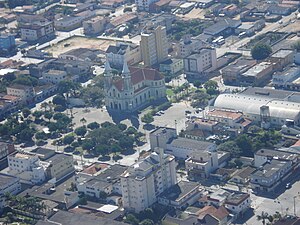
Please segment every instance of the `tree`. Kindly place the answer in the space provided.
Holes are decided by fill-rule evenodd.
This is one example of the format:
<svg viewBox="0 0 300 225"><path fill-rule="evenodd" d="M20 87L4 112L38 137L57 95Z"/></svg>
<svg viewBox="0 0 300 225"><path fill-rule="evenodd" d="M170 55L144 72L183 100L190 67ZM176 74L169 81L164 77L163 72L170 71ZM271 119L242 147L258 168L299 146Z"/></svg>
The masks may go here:
<svg viewBox="0 0 300 225"><path fill-rule="evenodd" d="M38 132L35 134L35 138L39 140L46 140L47 138L47 134L45 132L41 131L42 132Z"/></svg>
<svg viewBox="0 0 300 225"><path fill-rule="evenodd" d="M238 136L235 141L240 150L242 151L244 156L253 156L253 150L252 141L249 136L248 136L245 134Z"/></svg>
<svg viewBox="0 0 300 225"><path fill-rule="evenodd" d="M295 42L292 46L292 48L296 50L298 52L300 52L300 41Z"/></svg>
<svg viewBox="0 0 300 225"><path fill-rule="evenodd" d="M92 122L88 124L87 127L88 128L92 130L96 129L100 127L100 124L96 122Z"/></svg>
<svg viewBox="0 0 300 225"><path fill-rule="evenodd" d="M75 95L75 92L80 88L80 84L69 80L64 80L58 83L58 90L60 94L62 94L66 93L68 98L69 94Z"/></svg>
<svg viewBox="0 0 300 225"><path fill-rule="evenodd" d="M265 225L266 223L267 218L268 220L269 214L263 211L262 211L261 215L257 215L257 219L258 221L262 221L262 224Z"/></svg>
<svg viewBox="0 0 300 225"><path fill-rule="evenodd" d="M195 80L197 81L193 81L195 82L193 83L195 87L200 88L202 84L203 83L199 80Z"/></svg>
<svg viewBox="0 0 300 225"><path fill-rule="evenodd" d="M237 144L233 141L227 141L227 142L220 144L217 149L219 150L217 151L225 151L230 153L231 157L239 157L241 153L241 151Z"/></svg>
<svg viewBox="0 0 300 225"><path fill-rule="evenodd" d="M49 123L52 117L53 117L53 113L49 111L46 111L44 114L44 116L47 120L48 118Z"/></svg>
<svg viewBox="0 0 300 225"><path fill-rule="evenodd" d="M75 129L76 136L77 135L82 136L83 137L87 132L87 128L84 126L82 126Z"/></svg>
<svg viewBox="0 0 300 225"><path fill-rule="evenodd" d="M70 145L75 139L73 135L68 135L63 138L63 143L66 145Z"/></svg>
<svg viewBox="0 0 300 225"><path fill-rule="evenodd" d="M95 147L95 143L90 139L85 139L84 141L83 139L82 145L81 145L84 150L91 150Z"/></svg>
<svg viewBox="0 0 300 225"><path fill-rule="evenodd" d="M86 122L87 122L85 118L84 117L80 119L80 121L84 126Z"/></svg>
<svg viewBox="0 0 300 225"><path fill-rule="evenodd" d="M272 52L272 50L270 46L264 43L259 43L255 45L251 50L251 54L253 59L260 60L266 59Z"/></svg>
<svg viewBox="0 0 300 225"><path fill-rule="evenodd" d="M154 119L151 113L149 113L145 114L142 118L141 121L147 124L149 124L153 122L154 120Z"/></svg>
<svg viewBox="0 0 300 225"><path fill-rule="evenodd" d="M213 80L210 80L206 82L205 81L204 85L203 85L206 90L207 94L212 95L218 94L218 84L217 82Z"/></svg>
<svg viewBox="0 0 300 225"><path fill-rule="evenodd" d="M53 101L52 99L53 104L64 106L66 106L66 98L65 100L64 96L60 95L56 95L55 97L54 95Z"/></svg>
<svg viewBox="0 0 300 225"><path fill-rule="evenodd" d="M23 129L19 134L18 137L21 141L28 142L32 141L32 137L33 137L35 132L33 132L35 131L29 128L25 128L27 129Z"/></svg>
<svg viewBox="0 0 300 225"><path fill-rule="evenodd" d="M139 220L132 214L128 214L126 217L126 218L124 222L134 225L138 225L139 224Z"/></svg>
<svg viewBox="0 0 300 225"><path fill-rule="evenodd" d="M31 112L29 108L23 108L22 111L23 117L26 118L31 114Z"/></svg>
<svg viewBox="0 0 300 225"><path fill-rule="evenodd" d="M150 219L146 219L144 220L139 224L142 225L154 225L154 222Z"/></svg>
<svg viewBox="0 0 300 225"><path fill-rule="evenodd" d="M40 119L40 118L43 114L43 112L41 111L35 111L31 114L36 118L34 119Z"/></svg>

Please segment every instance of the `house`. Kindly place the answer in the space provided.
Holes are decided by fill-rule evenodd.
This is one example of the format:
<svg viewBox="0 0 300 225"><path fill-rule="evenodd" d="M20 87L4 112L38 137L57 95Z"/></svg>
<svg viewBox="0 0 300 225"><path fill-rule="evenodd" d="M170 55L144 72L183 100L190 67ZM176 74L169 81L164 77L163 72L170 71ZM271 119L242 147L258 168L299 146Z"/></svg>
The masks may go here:
<svg viewBox="0 0 300 225"><path fill-rule="evenodd" d="M250 184L253 191L258 192L271 192L280 184L282 180L292 169L292 161L283 161L275 159L274 159L269 162L264 163L256 172L252 173L251 178Z"/></svg>
<svg viewBox="0 0 300 225"><path fill-rule="evenodd" d="M201 193L200 186L198 183L189 181L180 181L178 183L166 190L158 196L158 203L162 204L163 205L173 207L181 210L189 206L194 204L200 197Z"/></svg>
<svg viewBox="0 0 300 225"><path fill-rule="evenodd" d="M250 181L250 177L253 172L257 170L256 169L252 167L248 166L241 169L234 174L230 180L230 182L237 183L235 184L242 185L247 185Z"/></svg>
<svg viewBox="0 0 300 225"><path fill-rule="evenodd" d="M212 48L204 48L199 51L198 52L184 58L184 70L188 77L195 79L198 79L202 77L205 77L208 72L214 71L217 67L216 49Z"/></svg>
<svg viewBox="0 0 300 225"><path fill-rule="evenodd" d="M122 194L121 187L120 179L120 175L123 174L127 167L119 165L111 165L113 166L108 166L101 169L97 172L93 174L82 172L76 175L76 186L79 192L94 197L98 198L102 198L104 193L107 195L115 194L120 195Z"/></svg>
<svg viewBox="0 0 300 225"><path fill-rule="evenodd" d="M183 59L179 59L173 58L175 59L168 59L160 64L159 71L162 72L166 72L172 74L176 74L181 71L182 71L184 67L183 63Z"/></svg>
<svg viewBox="0 0 300 225"><path fill-rule="evenodd" d="M243 216L244 213L250 208L251 208L251 203L250 194L241 192L232 191L232 195L231 193L226 199L225 202L225 206L227 210L235 215L236 217Z"/></svg>
<svg viewBox="0 0 300 225"><path fill-rule="evenodd" d="M106 60L108 60L111 66L115 68L121 69L124 63L125 60L129 66L130 65L131 65L139 63L142 59L141 56L141 51L139 46L134 44L130 44L119 42L117 42L116 45L111 45L107 48L106 53Z"/></svg>
<svg viewBox="0 0 300 225"><path fill-rule="evenodd" d="M229 222L230 215L229 217L230 212L223 206L218 207L212 206L205 206L196 213L198 217L200 224L215 224L224 225L228 223L226 222ZM216 222L216 223L213 222L217 221Z"/></svg>
<svg viewBox="0 0 300 225"><path fill-rule="evenodd" d="M86 35L96 35L102 33L105 29L105 27L108 21L106 20L108 19L102 16L97 16L95 17L85 21L83 21L83 27L85 36Z"/></svg>
<svg viewBox="0 0 300 225"><path fill-rule="evenodd" d="M208 178L212 172L219 168L218 157L218 153L215 151L210 152L206 151L202 152L196 152L192 153L190 157L185 160L185 164L187 172L189 177L198 178Z"/></svg>
<svg viewBox="0 0 300 225"><path fill-rule="evenodd" d="M142 68L132 67L128 68L127 63L128 62L124 62L122 73L122 77L113 77L112 70L110 66L108 61L106 61L105 71L104 75L105 79L105 102L106 108L110 111L114 111L133 112L149 104L150 99L153 100L162 100L166 97L165 84L164 77L156 70L148 68Z"/></svg>

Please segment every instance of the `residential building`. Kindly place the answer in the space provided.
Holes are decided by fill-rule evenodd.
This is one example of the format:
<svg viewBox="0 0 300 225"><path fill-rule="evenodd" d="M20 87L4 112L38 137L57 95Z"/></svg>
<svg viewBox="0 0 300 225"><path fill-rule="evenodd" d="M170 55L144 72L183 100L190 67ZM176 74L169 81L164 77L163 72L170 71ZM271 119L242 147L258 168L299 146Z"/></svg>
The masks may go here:
<svg viewBox="0 0 300 225"><path fill-rule="evenodd" d="M15 151L14 145L9 143L1 142L0 143L0 160L7 157L7 156Z"/></svg>
<svg viewBox="0 0 300 225"><path fill-rule="evenodd" d="M251 85L257 86L261 86L266 83L270 80L274 71L273 63L269 62L262 62L258 64L250 68L250 69L245 72L241 74L241 79L242 79L241 83Z"/></svg>
<svg viewBox="0 0 300 225"><path fill-rule="evenodd" d="M256 60L241 58L243 59L238 59L238 60L231 64L230 64L221 70L222 77L225 84L234 84L236 85L240 83L242 79L241 76L241 75L256 64Z"/></svg>
<svg viewBox="0 0 300 225"><path fill-rule="evenodd" d="M232 175L232 179L231 177L230 182L236 183L238 185L248 185L250 181L251 175L252 173L256 171L257 170L253 167L249 166L241 169Z"/></svg>
<svg viewBox="0 0 300 225"><path fill-rule="evenodd" d="M225 205L226 209L230 211L229 212L233 213L236 217L241 216L250 208L251 208L251 203L250 194L241 192L234 192L226 198Z"/></svg>
<svg viewBox="0 0 300 225"><path fill-rule="evenodd" d="M57 153L56 154L45 160L43 161L48 163L47 168L47 172L46 170L47 175L50 179L54 178L57 181L61 180L65 177L69 175L75 171L73 157L72 155L69 155Z"/></svg>
<svg viewBox="0 0 300 225"><path fill-rule="evenodd" d="M22 152L18 152L16 153L8 156L8 163L9 169L8 173L11 175L19 177L22 181L23 182L35 184L43 183L45 181L46 177L46 165L41 163L41 162L38 157L39 156L29 153Z"/></svg>
<svg viewBox="0 0 300 225"><path fill-rule="evenodd" d="M269 162L267 162L261 166L258 170L251 175L251 179L250 184L253 191L258 192L262 191L263 192L269 192L274 191L275 188L280 184L282 179L291 171L292 167L292 161L283 161L275 159L274 159Z"/></svg>
<svg viewBox="0 0 300 225"><path fill-rule="evenodd" d="M142 59L141 58L141 53L140 48L138 45L130 44L119 42L117 42L115 46L111 45L107 48L106 53L106 60L108 60L111 66L118 69L121 69L124 64L124 61L126 61L128 65L131 65L139 63Z"/></svg>
<svg viewBox="0 0 300 225"><path fill-rule="evenodd" d="M188 77L198 79L202 77L206 76L206 73L213 71L218 68L217 67L216 49L212 48L203 48L197 53L195 53L185 58L184 59L184 70Z"/></svg>
<svg viewBox="0 0 300 225"><path fill-rule="evenodd" d="M275 66L276 70L281 70L288 65L293 63L294 62L295 52L293 50L287 49L281 49L279 50L270 56L270 61L275 63L274 68Z"/></svg>
<svg viewBox="0 0 300 225"><path fill-rule="evenodd" d="M33 87L24 85L15 84L6 88L7 90L7 95L15 96L21 98L21 100L25 103L30 103L34 101L35 93Z"/></svg>
<svg viewBox="0 0 300 225"><path fill-rule="evenodd" d="M176 208L180 210L184 209L189 206L192 205L197 202L201 195L200 184L196 183L197 182L185 181L179 181L178 183L166 190L161 194L158 197L158 203L162 204L163 205L172 207Z"/></svg>
<svg viewBox="0 0 300 225"><path fill-rule="evenodd" d="M102 33L105 29L105 27L108 21L106 20L108 19L102 16L98 16L96 17L95 17L85 21L83 21L83 27L85 36L86 35L96 35Z"/></svg>
<svg viewBox="0 0 300 225"><path fill-rule="evenodd" d="M145 66L152 66L156 64L160 63L167 59L168 53L168 44L167 37L166 28L161 26L160 26L153 28L153 27L143 31L141 34L140 48L141 48L142 59L144 63Z"/></svg>
<svg viewBox="0 0 300 225"><path fill-rule="evenodd" d="M70 31L80 27L82 23L82 18L78 16L66 16L61 18L60 18L55 21L54 24L56 30L61 31Z"/></svg>
<svg viewBox="0 0 300 225"><path fill-rule="evenodd" d="M135 4L137 5L137 9L140 11L149 11L150 9L151 4L152 4L158 1L159 0L135 0Z"/></svg>
<svg viewBox="0 0 300 225"><path fill-rule="evenodd" d="M256 31L258 31L265 27L265 20L263 19L252 22L244 22L235 30L236 34L240 34L244 32L248 36L254 35Z"/></svg>
<svg viewBox="0 0 300 225"><path fill-rule="evenodd" d="M100 170L93 174L89 174L82 172L76 175L76 186L79 192L94 197L98 198L102 198L103 194L109 195L113 194L122 195L121 179L120 177L124 172L127 168L126 166L122 166L117 164L115 165L109 166Z"/></svg>
<svg viewBox="0 0 300 225"><path fill-rule="evenodd" d="M292 67L289 67L283 71L279 72L275 72L272 77L272 84L277 88L281 88L293 90L297 90L297 85L293 82L300 78L300 68L295 66Z"/></svg>
<svg viewBox="0 0 300 225"><path fill-rule="evenodd" d="M196 152L192 153L190 157L185 160L185 164L189 177L198 178L208 178L212 172L216 171L219 167L218 158L218 154L216 150L214 151L210 151Z"/></svg>
<svg viewBox="0 0 300 225"><path fill-rule="evenodd" d="M205 206L197 212L198 220L199 224L207 225L212 224L224 225L228 224L230 217L230 212L223 206L218 207L212 206Z"/></svg>
<svg viewBox="0 0 300 225"><path fill-rule="evenodd" d="M160 64L159 71L162 72L166 72L173 75L179 73L181 71L183 71L184 67L183 63L183 59L179 59L175 58L173 59L168 59L161 63Z"/></svg>
<svg viewBox="0 0 300 225"><path fill-rule="evenodd" d="M21 35L21 39L25 41L33 42L47 40L54 37L55 36L54 23L53 21L49 21L49 20L43 17L36 15L22 15L17 19L18 23L18 28L20 29Z"/></svg>
<svg viewBox="0 0 300 225"><path fill-rule="evenodd" d="M267 8L267 12L271 13L272 14L286 16L290 14L297 9L297 6L293 5L281 4L272 4Z"/></svg>
<svg viewBox="0 0 300 225"><path fill-rule="evenodd" d="M259 149L254 155L254 166L258 168L265 164L266 163L274 159L282 161L291 161L294 166L298 166L298 154L291 152L280 150L263 149Z"/></svg>
<svg viewBox="0 0 300 225"><path fill-rule="evenodd" d="M166 96L164 77L156 70L149 68L140 68L132 67L128 68L127 63L128 62L124 62L122 73L122 77L113 77L112 70L110 66L108 61L106 61L104 77L105 81L105 85L104 89L105 93L105 100L106 108L111 111L115 111L132 112L146 106L150 101L155 100L164 99Z"/></svg>
<svg viewBox="0 0 300 225"><path fill-rule="evenodd" d="M65 71L55 70L48 70L50 71L45 71L43 74L43 80L48 83L57 84L61 82L62 81L66 80L68 77L67 78L67 73Z"/></svg>
<svg viewBox="0 0 300 225"><path fill-rule="evenodd" d="M252 121L260 123L264 127L268 127L272 126L276 127L280 127L286 123L286 121L291 121L294 125L298 126L300 123L300 108L299 93L296 92L261 88L252 88L250 87L239 93L235 94L230 94L224 93L219 95L215 100L213 106L216 108L231 109L243 112L244 116L248 119Z"/></svg>
<svg viewBox="0 0 300 225"><path fill-rule="evenodd" d="M147 208L156 202L157 202L157 197L161 194L166 190L171 187L177 183L176 176L175 161L175 157L164 153L163 148L156 148L150 155L134 164L127 169L121 176L121 180L123 203L125 210L132 211L137 213Z"/></svg>
<svg viewBox="0 0 300 225"><path fill-rule="evenodd" d="M7 34L0 34L0 51L5 50L10 50L15 47L16 43L15 42L15 37L13 35Z"/></svg>
<svg viewBox="0 0 300 225"><path fill-rule="evenodd" d="M203 41L196 37L193 38L192 39L190 35L185 35L181 41L180 40L179 45L177 51L177 57L185 58L186 57L190 55L194 52L198 52L199 51L204 47L206 47L207 43Z"/></svg>

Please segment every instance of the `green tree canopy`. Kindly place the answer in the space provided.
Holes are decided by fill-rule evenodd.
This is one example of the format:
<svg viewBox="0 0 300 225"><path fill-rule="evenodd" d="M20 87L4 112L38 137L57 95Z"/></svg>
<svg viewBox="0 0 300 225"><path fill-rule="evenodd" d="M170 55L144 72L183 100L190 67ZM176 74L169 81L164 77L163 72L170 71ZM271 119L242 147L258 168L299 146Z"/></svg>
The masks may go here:
<svg viewBox="0 0 300 225"><path fill-rule="evenodd" d="M260 60L266 59L272 52L272 48L267 44L263 43L259 43L255 45L251 50L251 54L253 59Z"/></svg>

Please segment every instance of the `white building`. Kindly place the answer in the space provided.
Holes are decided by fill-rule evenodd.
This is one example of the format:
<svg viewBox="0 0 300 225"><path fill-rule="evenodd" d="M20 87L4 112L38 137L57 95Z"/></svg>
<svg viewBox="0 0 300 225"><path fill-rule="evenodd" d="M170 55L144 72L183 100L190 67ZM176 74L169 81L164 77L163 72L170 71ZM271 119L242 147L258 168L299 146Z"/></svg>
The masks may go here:
<svg viewBox="0 0 300 225"><path fill-rule="evenodd" d="M62 81L67 79L67 73L65 71L57 70L48 70L43 73L43 80L48 83L57 84Z"/></svg>
<svg viewBox="0 0 300 225"><path fill-rule="evenodd" d="M194 52L200 51L202 48L206 46L206 43L199 39L195 38L191 38L191 36L189 35L185 35L181 41L180 40L179 46L177 50L177 56L183 58L184 58L190 55Z"/></svg>
<svg viewBox="0 0 300 225"><path fill-rule="evenodd" d="M149 136L150 138L150 146L153 151L156 147L167 149L167 144L169 141L169 140L177 137L177 134L176 129L172 128L162 127L160 127L156 129L152 131L151 131Z"/></svg>
<svg viewBox="0 0 300 225"><path fill-rule="evenodd" d="M108 61L106 61L105 71L104 75L105 79L105 101L107 110L115 111L132 112L146 106L149 102L153 100L164 99L166 95L166 91L164 77L156 70L148 68L143 68L131 67L129 69L126 62L124 63L122 72L122 76L113 76L112 71Z"/></svg>
<svg viewBox="0 0 300 225"><path fill-rule="evenodd" d="M281 72L275 72L272 77L272 83L275 87L282 88L288 88L291 86L293 86L293 81L294 81L300 77L300 68L298 67L291 67Z"/></svg>
<svg viewBox="0 0 300 225"><path fill-rule="evenodd" d="M21 98L23 102L28 102L26 103L32 102L35 96L34 88L30 86L15 84L14 85L7 87L7 95L10 95L15 96Z"/></svg>
<svg viewBox="0 0 300 225"><path fill-rule="evenodd" d="M16 154L10 155L8 157L8 163L9 169L8 173L15 176L19 177L22 181L34 184L36 184L44 182L46 178L46 173L45 173L47 166L47 164L42 164L37 155L32 154L28 153L18 152Z"/></svg>
<svg viewBox="0 0 300 225"><path fill-rule="evenodd" d="M149 11L150 9L150 5L158 1L159 0L135 0L135 4L137 5L137 9L140 11Z"/></svg>
<svg viewBox="0 0 300 225"><path fill-rule="evenodd" d="M141 54L140 47L137 45L118 42L117 42L115 46L111 45L107 48L106 53L106 60L108 60L111 66L117 68L122 68L125 60L129 66L141 62Z"/></svg>
<svg viewBox="0 0 300 225"><path fill-rule="evenodd" d="M157 201L157 196L162 193L169 188L177 183L176 176L175 161L175 157L167 154L163 154L163 149L157 147L154 152L147 157L129 167L121 176L121 180L123 201L123 205L126 210L135 212L139 212L145 209L153 204Z"/></svg>
<svg viewBox="0 0 300 225"><path fill-rule="evenodd" d="M185 73L189 76L193 78L198 78L202 76L205 76L206 73L213 71L217 68L217 64L216 49L212 48L204 48L196 53L191 55L185 58L184 59L184 67Z"/></svg>
<svg viewBox="0 0 300 225"><path fill-rule="evenodd" d="M83 19L81 17L73 16L67 16L57 19L54 23L54 27L55 25L56 30L63 31L70 31L80 27Z"/></svg>
<svg viewBox="0 0 300 225"><path fill-rule="evenodd" d="M89 35L95 35L100 33L104 31L105 29L105 25L108 23L107 18L101 16L97 16L97 17L92 18L86 21L83 21L83 24L84 34Z"/></svg>
<svg viewBox="0 0 300 225"><path fill-rule="evenodd" d="M292 121L296 125L300 125L300 94L297 92L288 91L271 89L257 88L248 88L243 91L239 93L235 94L229 94L227 93L221 94L215 99L214 104L214 108L229 109L240 111L244 113L244 117L256 122L260 122L265 127L272 126L279 127L285 124L287 120Z"/></svg>

